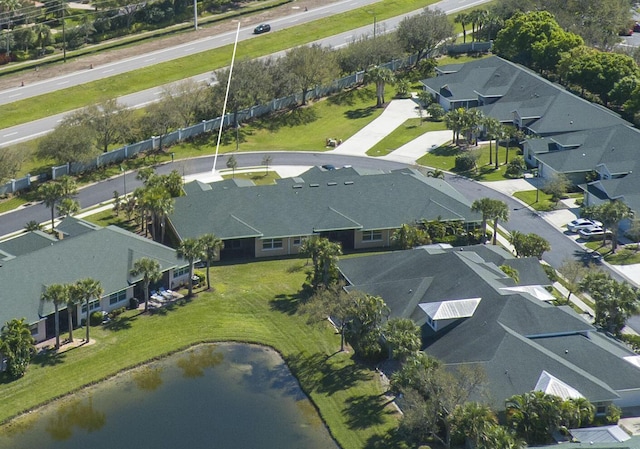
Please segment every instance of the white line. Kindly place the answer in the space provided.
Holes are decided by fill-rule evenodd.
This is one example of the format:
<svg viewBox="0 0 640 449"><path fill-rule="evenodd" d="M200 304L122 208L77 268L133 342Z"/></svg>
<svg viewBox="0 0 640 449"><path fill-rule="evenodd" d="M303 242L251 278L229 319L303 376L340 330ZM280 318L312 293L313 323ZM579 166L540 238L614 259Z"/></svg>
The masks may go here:
<svg viewBox="0 0 640 449"><path fill-rule="evenodd" d="M69 82L69 80L64 81L59 83L57 83L57 85L61 85L68 84Z"/></svg>
<svg viewBox="0 0 640 449"><path fill-rule="evenodd" d="M11 95L7 98L12 98L17 97L22 95L22 93L16 93L18 94Z"/></svg>
<svg viewBox="0 0 640 449"><path fill-rule="evenodd" d="M147 58L149 59L145 59L144 62L148 62L156 60L156 58Z"/></svg>
<svg viewBox="0 0 640 449"><path fill-rule="evenodd" d="M18 134L17 130L16 132L11 132L13 133L6 134L1 137L5 138L3 137L8 137Z"/></svg>
<svg viewBox="0 0 640 449"><path fill-rule="evenodd" d="M193 47L189 47L191 48L187 48L183 49L183 52L191 52L195 50Z"/></svg>
<svg viewBox="0 0 640 449"><path fill-rule="evenodd" d="M107 73L112 72L115 70L113 69L107 69L109 70L105 70L101 73Z"/></svg>

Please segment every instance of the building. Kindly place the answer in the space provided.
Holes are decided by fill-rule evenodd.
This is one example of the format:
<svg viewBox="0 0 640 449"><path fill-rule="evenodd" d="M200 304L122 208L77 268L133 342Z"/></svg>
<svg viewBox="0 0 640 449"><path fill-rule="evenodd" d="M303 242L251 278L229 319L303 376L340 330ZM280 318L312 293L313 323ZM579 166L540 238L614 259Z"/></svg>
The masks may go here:
<svg viewBox="0 0 640 449"><path fill-rule="evenodd" d="M318 235L340 242L345 250L390 247L393 232L403 224L413 223L420 219L464 222L473 226L481 221L481 215L470 211L470 202L443 180L425 176L416 170L406 169L387 173L346 168L327 170L315 167L297 177L280 179L273 185L257 186L246 180L228 180L208 184L193 182L185 186L186 196L176 198L174 210L168 218L168 235L175 242L188 238L196 238L207 233L213 233L226 243L221 258L242 257L265 257L297 254L302 241L306 236Z"/></svg>
<svg viewBox="0 0 640 449"><path fill-rule="evenodd" d="M46 287L53 284L73 283L81 279L90 278L100 281L105 294L89 304L90 311L110 311L117 308L129 306L131 297L143 298L142 288L138 284L141 278L131 276L130 271L135 261L143 257L155 259L160 265L163 276L158 284L170 287L188 282L188 264L177 257L175 250L114 226L104 228L76 218L65 218L56 229L61 240L40 231L30 232L0 243L0 324L16 318L25 318L36 341L42 341L54 336L54 307L52 303L43 301L41 297ZM74 321L78 323L86 310L86 304L81 304L73 311ZM60 313L61 328L67 328L67 313ZM60 306L61 311L67 306Z"/></svg>
<svg viewBox="0 0 640 449"><path fill-rule="evenodd" d="M527 137L522 143L525 161L532 167L537 167L539 176L549 178L558 173L564 174L574 185L580 185L585 192L585 203L590 206L607 200L620 199L635 211L640 211L640 199L638 195L640 184L640 171L634 167L638 163L640 132L614 112L585 100L567 91L562 87L549 81L528 69L495 56L480 60L438 68L438 76L422 81L424 88L447 110L460 107L480 109L486 116L494 117L504 124L512 125L523 131Z"/></svg>
<svg viewBox="0 0 640 449"><path fill-rule="evenodd" d="M517 259L501 248L493 246L479 245L461 248L425 248L340 260L339 268L347 283L347 289L363 291L383 298L391 311L391 317L410 318L421 327L424 351L449 366L480 365L488 375L487 395L475 399L488 402L497 409L502 409L506 398L533 390L539 390L565 398L586 397L602 412L610 402L623 407L640 405L640 358L624 346L599 332L586 320L567 306L555 306L549 303L554 298L543 287L550 283L536 258ZM507 276L500 267L507 264L518 272L518 282Z"/></svg>

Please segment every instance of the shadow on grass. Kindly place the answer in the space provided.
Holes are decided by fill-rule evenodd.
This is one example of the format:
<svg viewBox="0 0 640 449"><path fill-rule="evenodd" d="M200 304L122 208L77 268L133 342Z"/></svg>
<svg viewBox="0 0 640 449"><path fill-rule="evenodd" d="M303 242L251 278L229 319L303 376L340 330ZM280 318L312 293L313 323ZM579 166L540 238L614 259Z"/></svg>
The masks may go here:
<svg viewBox="0 0 640 449"><path fill-rule="evenodd" d="M38 365L42 367L53 366L58 365L64 363L66 356L66 352L60 353L53 350L42 350L32 359L32 363Z"/></svg>
<svg viewBox="0 0 640 449"><path fill-rule="evenodd" d="M375 106L371 106L369 107L349 110L344 113L345 118L352 120L359 119L371 116L375 110Z"/></svg>
<svg viewBox="0 0 640 449"><path fill-rule="evenodd" d="M343 92L329 97L327 100L330 104L340 106L351 106L359 102L375 101L376 95L372 89L354 89L352 90L347 90Z"/></svg>
<svg viewBox="0 0 640 449"><path fill-rule="evenodd" d="M350 363L340 367L336 365L341 362L332 362L333 358L323 353L316 353L311 355L295 355L287 358L286 362L294 374L307 389L311 392L316 392L330 395L343 390L349 389L358 383L370 378L365 368L357 364Z"/></svg>
<svg viewBox="0 0 640 449"><path fill-rule="evenodd" d="M458 146L451 144L445 144L447 145L442 145L430 151L431 154L435 156L450 157L456 156L463 153L463 150Z"/></svg>
<svg viewBox="0 0 640 449"><path fill-rule="evenodd" d="M293 127L305 125L313 122L318 119L316 108L306 107L298 107L291 110L270 115L266 118L258 120L253 124L256 129L265 129L271 132L275 132L284 127Z"/></svg>
<svg viewBox="0 0 640 449"><path fill-rule="evenodd" d="M383 424L385 421L385 415L393 415L392 411L386 407L391 401L383 395L360 395L362 396L352 397L347 399L345 408L342 413L347 417L347 423L350 429L356 430L369 428L371 426Z"/></svg>
<svg viewBox="0 0 640 449"><path fill-rule="evenodd" d="M129 329L132 327L132 323L137 320L137 315L135 316L125 316L127 317L119 316L114 318L110 321L104 325L104 329L116 332Z"/></svg>
<svg viewBox="0 0 640 449"><path fill-rule="evenodd" d="M280 294L270 301L270 306L272 310L287 314L288 315L293 315L297 313L302 302L300 298L300 295L296 294L292 295Z"/></svg>
<svg viewBox="0 0 640 449"><path fill-rule="evenodd" d="M414 443L410 442L403 438L397 429L389 429L386 433L381 435L379 434L371 436L366 442L364 449L383 449L392 448L405 449L415 447L419 447ZM439 448L440 446L431 444L423 447Z"/></svg>

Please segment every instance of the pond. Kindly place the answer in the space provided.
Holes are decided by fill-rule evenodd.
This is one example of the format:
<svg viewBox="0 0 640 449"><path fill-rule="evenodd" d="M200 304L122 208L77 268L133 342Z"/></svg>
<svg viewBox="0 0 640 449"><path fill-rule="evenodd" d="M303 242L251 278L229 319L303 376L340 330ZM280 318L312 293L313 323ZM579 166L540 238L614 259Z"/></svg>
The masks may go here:
<svg viewBox="0 0 640 449"><path fill-rule="evenodd" d="M338 449L313 407L278 354L268 348L239 344L220 344L199 346L123 374L29 414L0 429L0 449L93 448L136 448L145 447L170 448L299 449Z"/></svg>

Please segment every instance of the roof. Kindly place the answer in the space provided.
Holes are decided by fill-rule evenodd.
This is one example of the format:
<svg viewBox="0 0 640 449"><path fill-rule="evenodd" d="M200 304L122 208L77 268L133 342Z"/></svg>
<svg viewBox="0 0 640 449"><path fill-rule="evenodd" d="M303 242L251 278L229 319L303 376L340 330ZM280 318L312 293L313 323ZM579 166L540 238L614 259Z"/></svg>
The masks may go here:
<svg viewBox="0 0 640 449"><path fill-rule="evenodd" d="M179 238L195 237L212 232L223 240L249 237L278 238L289 236L302 236L329 230L361 230L394 229L418 219L434 219L479 222L482 217L470 210L470 202L442 179L427 177L416 171L408 169L398 170L387 173L364 171L348 168L329 171L313 168L297 177L282 179L272 185L240 185L226 181L206 185L190 183L185 190L187 195L176 199L173 213L168 217Z"/></svg>
<svg viewBox="0 0 640 449"><path fill-rule="evenodd" d="M489 377L488 395L493 406L502 408L506 398L538 388L570 396L581 395L594 402L612 401L620 397L617 391L640 389L640 364L626 359L635 355L622 345L595 331L594 327L568 307L551 305L541 300L540 294L547 291L529 282L527 270L522 272L523 282L517 284L498 268L497 263L506 264L516 259L506 251L487 245L477 245L461 248L423 248L340 260L339 268L352 289L383 297L391 312L389 316L409 318L422 327L424 351L451 366L474 364L483 366ZM430 319L445 321L438 332L425 325Z"/></svg>
<svg viewBox="0 0 640 449"><path fill-rule="evenodd" d="M587 442L591 444L598 443L608 443L623 442L629 440L631 437L621 428L617 425L605 426L588 428L570 429L569 431L574 439L580 442Z"/></svg>
<svg viewBox="0 0 640 449"><path fill-rule="evenodd" d="M120 291L139 280L130 276L129 272L134 261L142 257L148 257L158 261L162 271L187 264L177 257L175 250L114 226L104 228L96 227L76 218L66 218L63 228L75 228L79 226L92 230L59 240L50 242L48 246L39 248L2 262L0 269L0 322L4 323L10 319L24 317L30 324L53 312L53 304L40 302L41 295L46 286L56 283L73 283L80 279L91 277L99 281L106 295ZM15 239L18 244L22 239L29 241L34 238L31 232Z"/></svg>

